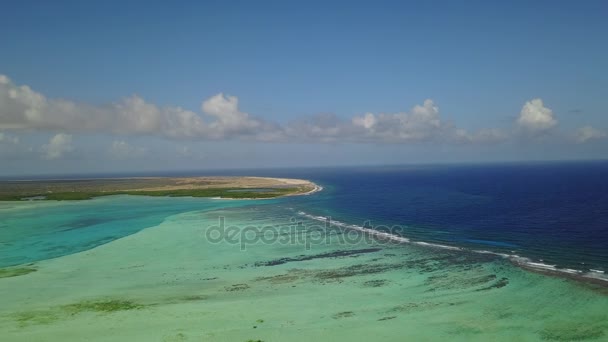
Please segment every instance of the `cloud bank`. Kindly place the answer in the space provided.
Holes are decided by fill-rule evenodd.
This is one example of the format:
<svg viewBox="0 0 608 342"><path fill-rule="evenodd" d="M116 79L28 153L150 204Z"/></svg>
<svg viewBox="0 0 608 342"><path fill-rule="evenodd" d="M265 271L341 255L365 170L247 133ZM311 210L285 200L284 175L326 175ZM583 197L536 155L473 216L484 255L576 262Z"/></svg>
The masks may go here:
<svg viewBox="0 0 608 342"><path fill-rule="evenodd" d="M338 142L408 144L425 142L449 144L481 144L498 143L521 136L544 135L558 126L558 122L552 110L546 107L541 99L533 99L525 103L512 127L506 130L488 128L472 131L461 128L443 118L436 103L429 99L405 112L391 113L366 113L345 119L332 114L320 114L306 117L281 125L254 116L239 109L239 98L220 93L203 101L198 113L178 107L161 107L146 101L141 97L134 95L106 105L94 105L61 99L51 99L25 85L16 85L7 77L0 74L0 131L32 130L71 133L98 133L119 136L146 135L178 140L228 140L278 142L307 142L334 143ZM71 135L55 135L43 148L48 159L53 159L70 151ZM122 140L116 140L108 153L121 158L130 155L142 155L143 151L135 149ZM576 140L582 142L606 137L601 131L586 125L576 133Z"/></svg>
<svg viewBox="0 0 608 342"><path fill-rule="evenodd" d="M238 137L262 140L272 135L274 126L238 110L238 99L219 94L203 102L202 107L209 120L205 121L202 116L179 107L159 107L136 95L125 98L118 102L101 106L97 106L60 99L50 99L26 86L17 86L6 76L0 75L0 130L22 130L26 129L105 133L120 135L153 135L176 139L226 139Z"/></svg>

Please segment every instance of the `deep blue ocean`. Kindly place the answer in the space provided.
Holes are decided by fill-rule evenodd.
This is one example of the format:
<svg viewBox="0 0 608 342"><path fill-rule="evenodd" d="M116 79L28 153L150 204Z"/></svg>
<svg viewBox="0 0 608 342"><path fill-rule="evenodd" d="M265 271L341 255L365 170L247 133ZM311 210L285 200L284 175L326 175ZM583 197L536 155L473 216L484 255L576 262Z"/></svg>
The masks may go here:
<svg viewBox="0 0 608 342"><path fill-rule="evenodd" d="M285 176L307 178L325 186L324 191L310 199L296 199L305 212L361 226L369 220L372 226L382 225L389 226L397 225L403 230L397 231L412 240L523 256L537 262L585 271L590 269L608 271L608 162L581 162L573 163L496 164L492 165L418 166L346 168L295 171Z"/></svg>
<svg viewBox="0 0 608 342"><path fill-rule="evenodd" d="M567 163L494 164L490 165L448 165L369 167L313 168L174 173L148 175L247 175L309 179L323 186L324 190L311 196L292 197L271 201L272 205L278 205L311 215L328 217L349 224L384 229L394 226L401 228L397 233L411 240L523 256L535 262L586 271L590 269L608 272L608 162L572 162ZM13 264L67 254L83 250L157 224L166 216L185 211L216 207L231 201L202 204L195 201L156 199L157 206L137 206L135 196L134 209L124 206L124 202L114 208L109 200L104 208L112 213L113 220L101 219L103 213L82 211L78 222L67 224L53 224L54 216L52 207L41 209L38 215L47 215L46 224L29 224L30 217L14 217L9 221L0 219L0 237L5 243L3 248L13 254L0 259L1 264ZM91 238L88 244L65 244L67 234L73 234L74 242L88 224ZM39 256L14 252L25 249L28 240L37 240ZM29 227L22 237L15 237L12 227L17 225ZM62 232L64 243L58 245L51 242L58 232ZM74 206L74 211L83 210L81 206ZM47 234L47 238L41 239L39 234Z"/></svg>

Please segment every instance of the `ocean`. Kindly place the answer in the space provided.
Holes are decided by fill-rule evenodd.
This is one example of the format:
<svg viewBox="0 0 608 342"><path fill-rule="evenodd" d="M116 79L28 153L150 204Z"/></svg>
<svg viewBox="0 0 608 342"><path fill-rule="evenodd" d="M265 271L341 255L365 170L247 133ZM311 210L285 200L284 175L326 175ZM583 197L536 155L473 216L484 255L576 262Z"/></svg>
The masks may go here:
<svg viewBox="0 0 608 342"><path fill-rule="evenodd" d="M327 187L314 201L301 200L302 211L315 215L328 217L351 224L362 225L367 222L382 229L394 228L396 233L411 240L519 256L565 271L574 270L600 275L608 269L608 162L589 162L585 163L553 163L449 166L346 168L298 173L293 171L293 176L309 178Z"/></svg>
<svg viewBox="0 0 608 342"><path fill-rule="evenodd" d="M314 168L224 171L171 174L177 176L215 174L245 175L310 179L324 189L311 195L265 200L232 200L114 196L74 202L29 201L0 203L0 266L7 270L26 270L22 276L4 277L0 268L0 292L7 294L0 309L0 328L12 341L53 340L115 340L296 341L439 340L472 341L559 341L580 340L599 341L608 339L608 277L608 162L600 162Z"/></svg>

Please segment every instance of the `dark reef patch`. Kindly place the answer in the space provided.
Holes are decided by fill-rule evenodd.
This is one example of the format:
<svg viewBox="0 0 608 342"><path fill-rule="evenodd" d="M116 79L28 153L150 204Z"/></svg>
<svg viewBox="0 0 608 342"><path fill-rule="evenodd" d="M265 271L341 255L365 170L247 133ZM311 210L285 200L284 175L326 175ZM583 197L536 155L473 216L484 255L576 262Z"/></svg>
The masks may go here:
<svg viewBox="0 0 608 342"><path fill-rule="evenodd" d="M30 325L37 325L50 324L60 319L61 316L60 313L48 310L36 310L30 311L16 313L10 316L17 322L20 327L24 327Z"/></svg>
<svg viewBox="0 0 608 342"><path fill-rule="evenodd" d="M264 262L257 262L253 265L258 266L274 266L284 264L290 262L295 262L326 258L334 258L352 256L356 256L361 254L377 252L381 250L380 248L365 248L367 249L348 250L344 250L326 253L317 254L313 255L302 255L294 257L290 257L282 258Z"/></svg>
<svg viewBox="0 0 608 342"><path fill-rule="evenodd" d="M371 280L363 282L363 286L368 287L381 287L386 285L389 281L385 279L377 279L375 280Z"/></svg>
<svg viewBox="0 0 608 342"><path fill-rule="evenodd" d="M334 269L315 272L314 277L315 278L320 281L339 281L344 278L363 275L376 274L399 269L406 267L403 263L398 263L396 264L360 264Z"/></svg>
<svg viewBox="0 0 608 342"><path fill-rule="evenodd" d="M190 302L207 300L209 297L205 295L187 295L179 298L183 301Z"/></svg>
<svg viewBox="0 0 608 342"><path fill-rule="evenodd" d="M83 301L71 304L53 307L45 310L36 310L20 312L11 315L13 319L17 322L20 327L24 327L30 325L50 324L64 318L68 318L84 312L111 313L122 311L143 309L147 306L130 300L116 300Z"/></svg>
<svg viewBox="0 0 608 342"><path fill-rule="evenodd" d="M242 291L250 288L250 286L246 284L236 284L229 286L225 287L225 290L231 292L238 291Z"/></svg>
<svg viewBox="0 0 608 342"><path fill-rule="evenodd" d="M605 334L604 328L596 325L588 325L584 323L564 322L565 323L545 328L538 333L543 340L556 341L575 341L594 340L604 336Z"/></svg>
<svg viewBox="0 0 608 342"><path fill-rule="evenodd" d="M343 311L345 312L340 312L333 315L332 314L332 318L337 319L353 317L355 315L354 312L350 311Z"/></svg>
<svg viewBox="0 0 608 342"><path fill-rule="evenodd" d="M508 278L504 277L500 279L493 284L489 286L482 288L476 290L479 291L486 291L488 290L501 288L506 286L510 283L509 282Z"/></svg>
<svg viewBox="0 0 608 342"><path fill-rule="evenodd" d="M108 300L106 301L85 301L67 305L63 306L62 308L72 314L76 314L82 312L88 311L93 312L103 312L107 313L111 312L141 309L145 306L135 302L126 300Z"/></svg>
<svg viewBox="0 0 608 342"><path fill-rule="evenodd" d="M271 283L272 284L284 284L291 283L296 281L300 278L298 275L292 274L279 274L279 275L264 277L260 277L253 279L256 281L267 281Z"/></svg>
<svg viewBox="0 0 608 342"><path fill-rule="evenodd" d="M28 274L37 271L37 269L32 267L11 267L7 268L1 268L0 271L0 278L7 278L19 276Z"/></svg>
<svg viewBox="0 0 608 342"><path fill-rule="evenodd" d="M429 302L409 302L411 303L406 303L395 306L386 311L387 313L408 312L424 310L434 308L442 305L441 303Z"/></svg>
<svg viewBox="0 0 608 342"><path fill-rule="evenodd" d="M463 289L472 288L484 285L488 283L496 280L497 276L494 274L479 274L482 270L475 269L456 273L433 275L426 278L425 285L431 287L426 291L431 292L438 290L442 290ZM484 290L488 290L492 288L504 287L509 281L505 278L504 278L484 288Z"/></svg>

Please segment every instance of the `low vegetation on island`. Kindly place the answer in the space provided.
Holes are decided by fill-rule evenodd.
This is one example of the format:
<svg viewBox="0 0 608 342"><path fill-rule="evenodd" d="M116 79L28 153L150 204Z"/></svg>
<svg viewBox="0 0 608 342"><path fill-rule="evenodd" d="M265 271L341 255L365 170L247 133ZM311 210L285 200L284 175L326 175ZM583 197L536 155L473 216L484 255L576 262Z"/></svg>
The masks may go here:
<svg viewBox="0 0 608 342"><path fill-rule="evenodd" d="M158 178L121 178L24 181L8 181L0 182L0 201L42 200L85 200L103 196L121 195L180 197L208 197L234 199L262 199L309 193L319 188L312 182L296 179L253 177L204 177L170 178L156 177Z"/></svg>

